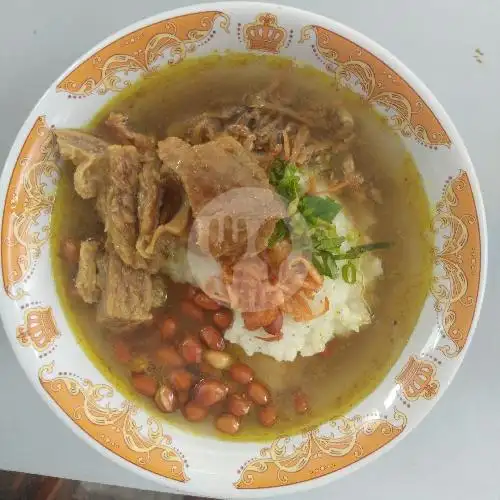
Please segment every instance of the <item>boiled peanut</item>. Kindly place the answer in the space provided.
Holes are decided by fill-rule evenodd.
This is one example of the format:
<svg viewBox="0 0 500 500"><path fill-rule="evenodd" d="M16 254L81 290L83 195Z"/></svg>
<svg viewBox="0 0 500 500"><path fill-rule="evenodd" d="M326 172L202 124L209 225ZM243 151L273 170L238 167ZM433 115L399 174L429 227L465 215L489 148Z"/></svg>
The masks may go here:
<svg viewBox="0 0 500 500"><path fill-rule="evenodd" d="M213 367L217 369L222 370L228 369L231 365L233 361L232 357L229 353L210 350L207 350L204 354L204 360L208 363Z"/></svg>
<svg viewBox="0 0 500 500"><path fill-rule="evenodd" d="M175 393L173 389L166 385L161 385L157 390L154 399L156 404L160 410L166 413L171 413L177 410L177 398Z"/></svg>
<svg viewBox="0 0 500 500"><path fill-rule="evenodd" d="M233 394L228 397L227 407L229 412L234 415L238 417L242 417L248 414L252 405L252 401L246 397L238 394Z"/></svg>
<svg viewBox="0 0 500 500"><path fill-rule="evenodd" d="M269 405L263 407L259 409L258 415L258 419L261 424L266 427L270 427L273 426L277 419L277 408L273 405Z"/></svg>
<svg viewBox="0 0 500 500"><path fill-rule="evenodd" d="M259 382L251 382L248 386L247 393L251 400L257 404L263 406L267 404L270 400L270 393L268 389L264 385Z"/></svg>
<svg viewBox="0 0 500 500"><path fill-rule="evenodd" d="M185 362L183 358L176 350L173 346L162 346L157 349L156 353L156 357L161 364L171 368L176 368L184 366Z"/></svg>
<svg viewBox="0 0 500 500"><path fill-rule="evenodd" d="M123 364L127 364L131 361L132 357L130 349L124 340L120 338L113 341L113 347L115 356L118 361Z"/></svg>
<svg viewBox="0 0 500 500"><path fill-rule="evenodd" d="M295 411L299 414L303 414L307 412L309 409L309 405L307 397L302 391L299 390L294 393L293 398Z"/></svg>
<svg viewBox="0 0 500 500"><path fill-rule="evenodd" d="M228 390L226 385L221 381L214 379L204 379L195 386L194 391L194 396L193 401L203 407L209 407L218 403L226 398Z"/></svg>
<svg viewBox="0 0 500 500"><path fill-rule="evenodd" d="M146 372L146 371L149 366L149 362L148 358L144 355L139 355L141 356L134 357L129 363L129 367L132 372L137 373L142 373Z"/></svg>
<svg viewBox="0 0 500 500"><path fill-rule="evenodd" d="M200 331L200 337L203 342L211 349L215 351L223 351L225 347L225 342L222 336L214 327L210 326L204 326Z"/></svg>
<svg viewBox="0 0 500 500"><path fill-rule="evenodd" d="M170 373L169 380L172 385L176 391L188 391L191 387L193 385L194 379L193 375L188 371L184 369L176 369Z"/></svg>
<svg viewBox="0 0 500 500"><path fill-rule="evenodd" d="M160 319L157 323L163 341L168 341L172 340L175 336L177 332L177 322L174 318L168 317Z"/></svg>
<svg viewBox="0 0 500 500"><path fill-rule="evenodd" d="M227 379L229 380L225 380L225 382L228 388L228 395L230 395L235 394L239 392L241 387L238 383L231 379Z"/></svg>
<svg viewBox="0 0 500 500"><path fill-rule="evenodd" d="M204 310L216 311L220 309L221 305L219 304L204 293L200 292L194 296L193 301L197 306Z"/></svg>
<svg viewBox="0 0 500 500"><path fill-rule="evenodd" d="M239 429L240 425L240 420L235 416L231 414L223 414L216 418L215 424L217 429L221 432L232 435L237 433Z"/></svg>
<svg viewBox="0 0 500 500"><path fill-rule="evenodd" d="M179 344L179 350L181 354L185 361L189 364L197 364L201 362L203 352L203 348L200 342L193 335L189 335Z"/></svg>
<svg viewBox="0 0 500 500"><path fill-rule="evenodd" d="M154 377L143 374L133 373L131 378L132 384L137 391L144 396L151 397L155 396L158 384Z"/></svg>
<svg viewBox="0 0 500 500"><path fill-rule="evenodd" d="M186 403L182 411L183 414L186 419L191 422L198 422L203 420L207 417L208 413L208 408L199 405L192 401L188 401L190 402Z"/></svg>
<svg viewBox="0 0 500 500"><path fill-rule="evenodd" d="M202 360L200 364L198 366L200 373L211 378L215 378L219 379L222 375L221 370L218 369L213 366L205 360ZM206 351L206 352L210 352L211 351Z"/></svg>
<svg viewBox="0 0 500 500"><path fill-rule="evenodd" d="M254 374L253 370L247 365L240 362L238 362L231 365L229 372L232 378L237 382L244 385L248 384L253 381Z"/></svg>
<svg viewBox="0 0 500 500"><path fill-rule="evenodd" d="M60 249L60 254L64 261L69 264L74 265L78 264L79 260L80 250L80 242L76 241L72 239L67 239L62 242Z"/></svg>
<svg viewBox="0 0 500 500"><path fill-rule="evenodd" d="M189 400L189 392L187 391L178 391L177 395L178 401L180 405L185 405Z"/></svg>
<svg viewBox="0 0 500 500"><path fill-rule="evenodd" d="M201 323L204 319L204 315L203 310L193 303L187 300L183 300L180 307L181 309L181 313L186 316L193 320Z"/></svg>
<svg viewBox="0 0 500 500"><path fill-rule="evenodd" d="M219 311L215 312L213 316L213 321L215 325L223 331L229 328L233 321L233 312L227 309Z"/></svg>

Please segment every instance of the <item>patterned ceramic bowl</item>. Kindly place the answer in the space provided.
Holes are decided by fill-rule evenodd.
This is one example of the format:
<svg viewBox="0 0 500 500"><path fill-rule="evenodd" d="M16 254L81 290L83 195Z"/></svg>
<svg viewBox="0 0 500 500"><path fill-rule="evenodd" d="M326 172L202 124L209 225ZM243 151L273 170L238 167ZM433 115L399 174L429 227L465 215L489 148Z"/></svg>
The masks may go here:
<svg viewBox="0 0 500 500"><path fill-rule="evenodd" d="M430 91L394 56L364 36L330 19L295 9L267 4L239 2L206 4L172 11L141 21L109 37L77 61L47 91L31 113L15 140L1 178L2 219L1 260L3 283L0 305L4 326L16 354L33 385L56 414L74 430L78 436L127 469L180 491L227 498L275 495L315 487L336 479L377 457L411 431L431 409L450 382L461 363L475 327L483 295L486 272L486 225L479 187L469 156L455 127ZM58 176L51 127L77 127L86 123L103 104L139 77L165 64L182 64L187 58L227 50L293 57L336 77L339 85L348 86L384 114L414 156L435 214L436 249L433 285L416 328L395 366L375 391L345 417L296 436L286 436L267 444L219 442L215 439L190 435L156 420L124 398L92 364L79 347L61 309L52 279L48 244L51 213Z"/></svg>

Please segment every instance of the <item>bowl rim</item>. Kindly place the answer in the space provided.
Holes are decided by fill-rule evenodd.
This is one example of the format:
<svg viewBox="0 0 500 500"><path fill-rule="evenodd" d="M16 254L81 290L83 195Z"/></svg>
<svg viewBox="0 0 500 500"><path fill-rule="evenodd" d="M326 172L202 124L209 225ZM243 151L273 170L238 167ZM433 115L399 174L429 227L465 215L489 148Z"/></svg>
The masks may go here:
<svg viewBox="0 0 500 500"><path fill-rule="evenodd" d="M79 57L62 73L52 82L33 107L17 133L6 159L0 179L0 187L3 207L5 202L9 180L21 146L36 115L37 109L51 91L68 75L84 61L93 55L100 49L131 32L160 21L192 13L213 10L217 11L255 9L275 13L286 12L295 17L305 19L320 26L326 26L369 51L388 65L412 87L435 114L450 137L462 162L467 168L477 213L480 233L481 269L475 314L469 332L469 336L460 358L452 368L436 398L409 423L405 431L373 453L334 473L296 484L253 490L234 489L229 493L225 487L209 493L201 490L196 482L177 483L136 466L117 456L89 436L69 419L56 403L42 388L40 384L35 384L30 375L27 361L17 353L13 336L6 335L17 359L32 386L65 425L86 442L104 456L148 480L167 486L170 490L182 493L188 492L205 496L251 498L286 494L308 490L320 487L355 471L377 459L403 440L430 413L454 378L466 354L476 330L482 307L486 286L488 259L488 245L487 224L484 204L476 172L466 147L456 127L448 114L429 88L404 64L394 55L375 41L352 28L329 17L287 5L264 2L242 1L227 1L200 3L163 11L143 18L107 36ZM7 333L7 318L2 308L0 316L3 327Z"/></svg>

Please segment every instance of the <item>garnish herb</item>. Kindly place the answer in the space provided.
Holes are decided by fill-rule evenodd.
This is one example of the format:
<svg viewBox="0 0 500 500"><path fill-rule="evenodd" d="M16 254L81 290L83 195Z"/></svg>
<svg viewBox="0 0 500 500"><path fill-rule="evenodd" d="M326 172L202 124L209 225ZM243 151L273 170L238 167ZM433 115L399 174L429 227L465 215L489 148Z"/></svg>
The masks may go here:
<svg viewBox="0 0 500 500"><path fill-rule="evenodd" d="M268 241L268 247L271 248L275 246L279 242L286 238L289 234L289 230L286 222L281 218L276 224L273 234L270 237Z"/></svg>
<svg viewBox="0 0 500 500"><path fill-rule="evenodd" d="M338 276L338 267L335 260L332 258L332 254L324 251L318 252L313 252L312 258L312 262L320 274L328 277L333 279Z"/></svg>
<svg viewBox="0 0 500 500"><path fill-rule="evenodd" d="M300 171L295 164L276 159L270 169L269 178L270 183L281 196L285 198L288 203L288 218L280 220L276 225L275 229L268 242L270 248L289 236L291 231L295 234L304 232L304 228L296 222L294 215L298 213L305 219L307 226L306 230L312 242L312 263L322 275L335 279L339 273L337 261L345 260L349 261L358 258L363 253L388 247L389 243L376 243L361 245L352 248L346 252L341 252L341 246L346 238L338 236L332 221L341 210L341 205L331 198L305 194L302 187ZM351 262L342 266L342 276L346 282L356 282L356 268Z"/></svg>
<svg viewBox="0 0 500 500"><path fill-rule="evenodd" d="M352 248L346 252L335 256L335 260L352 260L360 257L364 253L380 249L385 249L390 247L390 243L384 242L378 242L380 243L375 243L360 245Z"/></svg>
<svg viewBox="0 0 500 500"><path fill-rule="evenodd" d="M326 198L317 196L306 195L301 198L298 206L299 210L306 219L314 223L315 219L318 218L328 223L330 223L341 210L341 205L330 198Z"/></svg>
<svg viewBox="0 0 500 500"><path fill-rule="evenodd" d="M269 176L269 180L272 186L276 189L277 193L286 198L289 203L301 196L301 188L300 184L301 178L298 169L294 164L279 160L275 160L271 169Z"/></svg>
<svg viewBox="0 0 500 500"><path fill-rule="evenodd" d="M342 277L345 282L349 284L354 284L356 281L356 277L357 271L355 266L352 262L348 262L342 266Z"/></svg>

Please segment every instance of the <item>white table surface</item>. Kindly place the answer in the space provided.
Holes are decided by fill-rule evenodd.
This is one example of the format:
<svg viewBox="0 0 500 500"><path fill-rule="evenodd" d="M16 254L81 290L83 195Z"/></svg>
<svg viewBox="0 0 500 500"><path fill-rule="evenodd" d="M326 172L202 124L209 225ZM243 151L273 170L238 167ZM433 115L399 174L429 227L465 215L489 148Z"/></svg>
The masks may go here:
<svg viewBox="0 0 500 500"><path fill-rule="evenodd" d="M367 467L311 494L312 499L412 499L500 500L500 411L499 374L500 358L499 305L500 270L496 249L500 249L500 111L498 96L500 76L500 4L498 0L289 0L288 4L322 13L355 28L379 42L405 62L432 90L450 114L468 146L482 186L488 216L490 243L490 262L487 292L481 319L473 343L455 380L432 412L416 430L394 449ZM0 0L0 163L4 159L17 132L31 108L51 82L75 59L107 35L141 18L191 2L187 0L89 0L82 2L55 0ZM41 400L18 365L4 333L0 331L0 468L145 489L158 489L157 485L132 474L109 461L74 435ZM484 53L481 65L474 57L476 47Z"/></svg>

